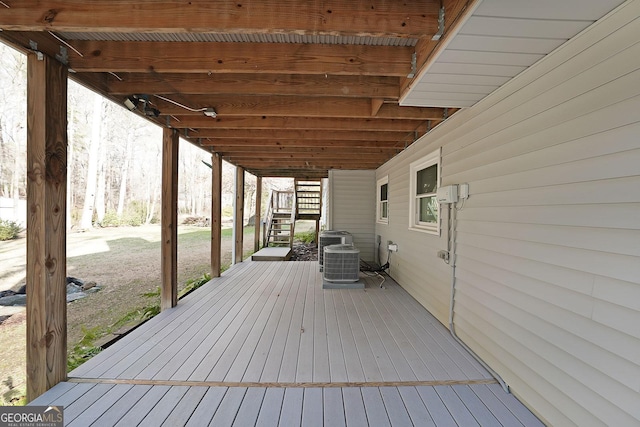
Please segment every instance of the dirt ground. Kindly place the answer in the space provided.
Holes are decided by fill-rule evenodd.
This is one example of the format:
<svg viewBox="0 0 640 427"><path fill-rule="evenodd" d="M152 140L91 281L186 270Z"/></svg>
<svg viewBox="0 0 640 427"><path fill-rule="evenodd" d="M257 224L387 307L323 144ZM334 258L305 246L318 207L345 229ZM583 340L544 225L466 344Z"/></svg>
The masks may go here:
<svg viewBox="0 0 640 427"><path fill-rule="evenodd" d="M139 227L126 227L95 229L85 233L68 233L67 252L67 275L87 281L94 281L104 289L85 298L68 304L68 347L71 348L83 338L84 332L93 328L112 325L133 310L159 302L143 294L156 291L160 283L160 228L157 224ZM12 307L0 307L0 319L11 314L0 326L0 382L11 381L11 387L23 387L25 380L25 335L24 308ZM181 288L188 279L195 279L210 271L210 232L208 228L192 226L180 226L178 232L178 283ZM16 240L0 243L0 290L16 290L25 283L26 239L22 236ZM223 232L222 247L222 265L230 264L232 240L229 232ZM245 230L244 245L245 255L253 250L253 229ZM0 383L0 405L10 386Z"/></svg>

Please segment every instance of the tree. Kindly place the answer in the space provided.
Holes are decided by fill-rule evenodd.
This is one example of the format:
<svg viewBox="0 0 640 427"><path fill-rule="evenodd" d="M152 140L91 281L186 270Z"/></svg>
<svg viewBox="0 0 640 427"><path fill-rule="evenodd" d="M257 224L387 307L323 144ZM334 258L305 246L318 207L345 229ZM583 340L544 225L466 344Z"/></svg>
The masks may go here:
<svg viewBox="0 0 640 427"><path fill-rule="evenodd" d="M103 114L103 97L96 94L94 96L92 130L89 151L89 158L87 172L84 205L80 227L83 229L91 229L96 197L96 190L100 147L101 125Z"/></svg>

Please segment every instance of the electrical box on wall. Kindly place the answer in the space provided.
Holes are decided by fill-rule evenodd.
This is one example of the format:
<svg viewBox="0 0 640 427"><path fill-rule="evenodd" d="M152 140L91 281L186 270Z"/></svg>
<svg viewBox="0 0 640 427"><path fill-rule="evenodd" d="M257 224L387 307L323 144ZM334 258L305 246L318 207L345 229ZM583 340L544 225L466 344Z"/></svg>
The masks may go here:
<svg viewBox="0 0 640 427"><path fill-rule="evenodd" d="M458 200L458 185L451 185L438 188L436 195L437 201L440 203L456 203Z"/></svg>

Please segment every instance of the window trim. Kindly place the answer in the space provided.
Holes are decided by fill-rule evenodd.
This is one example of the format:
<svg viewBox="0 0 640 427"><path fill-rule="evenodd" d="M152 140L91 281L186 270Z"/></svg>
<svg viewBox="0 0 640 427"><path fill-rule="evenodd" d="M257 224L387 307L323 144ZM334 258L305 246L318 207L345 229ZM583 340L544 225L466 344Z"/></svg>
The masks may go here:
<svg viewBox="0 0 640 427"><path fill-rule="evenodd" d="M441 221L440 208L438 211L438 218L436 224L419 223L417 220L417 198L416 194L417 174L418 172L433 165L437 165L437 175L436 190L440 187L441 181L441 148L438 149L415 161L410 164L410 189L409 200L410 204L409 215L409 229L429 234L440 235L441 226L440 228ZM435 191L432 196L435 196Z"/></svg>
<svg viewBox="0 0 640 427"><path fill-rule="evenodd" d="M382 224L388 224L389 220L389 198L388 175L387 175L377 181L376 190L376 222ZM381 187L386 184L387 186L387 197L386 201L387 207L387 214L386 218L382 218L382 208L381 191Z"/></svg>

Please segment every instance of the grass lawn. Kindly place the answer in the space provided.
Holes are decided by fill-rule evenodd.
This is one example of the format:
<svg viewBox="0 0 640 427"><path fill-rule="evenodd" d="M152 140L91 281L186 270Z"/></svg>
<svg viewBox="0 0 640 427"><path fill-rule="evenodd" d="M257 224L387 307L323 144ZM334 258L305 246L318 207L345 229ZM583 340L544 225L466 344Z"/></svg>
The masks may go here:
<svg viewBox="0 0 640 427"><path fill-rule="evenodd" d="M143 317L147 308L159 304L158 288L160 284L160 228L157 224L151 226L96 229L81 233L69 233L67 245L67 275L87 281L93 281L102 286L102 290L85 298L68 304L68 346L70 361L84 352L91 353L94 344L103 337ZM19 395L24 393L26 378L26 358L25 354L26 330L24 316L15 315L0 327L0 397L12 390ZM178 281L180 290L188 280L196 279L210 272L210 229L193 226L180 226L178 230ZM15 288L24 282L26 238L0 243L0 271L12 274L0 274L0 290ZM222 265L228 267L231 261L232 229L222 229ZM244 231L244 255L253 253L254 227L246 227Z"/></svg>

